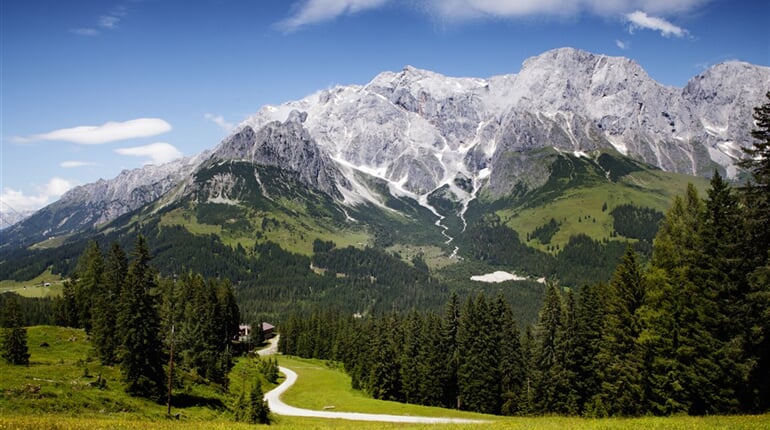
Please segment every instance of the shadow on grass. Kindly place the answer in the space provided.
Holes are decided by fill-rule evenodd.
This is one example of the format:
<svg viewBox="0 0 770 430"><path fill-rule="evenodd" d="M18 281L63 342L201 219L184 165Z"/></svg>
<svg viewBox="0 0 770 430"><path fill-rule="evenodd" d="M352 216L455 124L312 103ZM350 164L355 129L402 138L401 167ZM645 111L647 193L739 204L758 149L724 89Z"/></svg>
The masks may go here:
<svg viewBox="0 0 770 430"><path fill-rule="evenodd" d="M172 407L178 408L199 407L204 407L222 411L227 408L221 399L213 397L206 397L183 393L178 394L174 394L172 398Z"/></svg>

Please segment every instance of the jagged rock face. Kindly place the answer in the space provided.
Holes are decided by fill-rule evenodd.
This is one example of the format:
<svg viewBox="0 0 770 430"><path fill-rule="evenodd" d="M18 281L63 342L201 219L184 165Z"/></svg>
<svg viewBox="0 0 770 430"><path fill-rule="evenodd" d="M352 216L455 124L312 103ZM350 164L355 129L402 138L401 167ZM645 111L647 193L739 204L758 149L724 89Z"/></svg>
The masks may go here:
<svg viewBox="0 0 770 430"><path fill-rule="evenodd" d="M519 73L482 79L449 77L408 66L399 72L383 72L366 85L340 86L278 106L266 106L241 124L213 153L159 167L151 166L75 189L50 206L46 216L28 225L58 225L51 230L64 231L71 225L87 226L103 223L160 198L172 201L171 190L189 190L195 170L220 161L239 160L279 167L297 176L300 182L350 204L377 200L377 196L352 173L359 172L386 180L394 193L410 196L425 204L430 193L442 187L442 198L453 195L464 209L484 186L492 198L504 196L515 190L536 188L546 182L550 173L543 150L551 147L563 152L586 152L612 149L665 170L694 175L709 175L716 167L734 178L738 173L734 163L741 155L740 147L751 145L752 109L766 101L764 95L770 87L770 68L735 62L720 64L693 78L683 89L665 86L653 81L637 63L625 58L599 55L564 47L527 60ZM227 177L208 185L213 194L228 193ZM456 185L456 178L463 178L464 188Z"/></svg>
<svg viewBox="0 0 770 430"><path fill-rule="evenodd" d="M734 163L740 155L739 146L750 143L751 109L763 102L764 93L770 86L770 69L743 63L724 63L693 79L683 90L662 85L651 79L638 64L626 58L598 55L565 47L526 60L519 74L482 79L445 77L440 74L408 67L398 73L384 72L365 86L337 87L282 106L265 108L243 123L257 130L272 120L283 120L292 108L307 112L306 129L335 162L387 179L395 187L419 196L450 183L457 174L477 179L481 171L488 168L490 191L498 196L511 192L519 183L533 188L547 181L548 169L528 168L522 154L551 146L562 151L588 151L613 148L624 154L669 171L695 175L709 175L716 167L735 177ZM505 155L513 150L518 157ZM522 161L511 164L513 157Z"/></svg>
<svg viewBox="0 0 770 430"><path fill-rule="evenodd" d="M247 125L224 141L211 156L211 160L246 160L256 164L278 167L297 173L300 182L338 198L343 197L336 186L348 187L348 182L331 161L328 155L322 151L302 125L308 114L293 111L285 122L272 121L256 131Z"/></svg>
<svg viewBox="0 0 770 430"><path fill-rule="evenodd" d="M181 159L161 166L149 165L139 169L125 170L112 180L102 180L74 188L66 193L57 201L40 210L22 222L7 229L3 232L12 241L19 238L33 242L44 238L67 234L103 224L154 202L171 191L187 177L198 164L204 153L197 157Z"/></svg>

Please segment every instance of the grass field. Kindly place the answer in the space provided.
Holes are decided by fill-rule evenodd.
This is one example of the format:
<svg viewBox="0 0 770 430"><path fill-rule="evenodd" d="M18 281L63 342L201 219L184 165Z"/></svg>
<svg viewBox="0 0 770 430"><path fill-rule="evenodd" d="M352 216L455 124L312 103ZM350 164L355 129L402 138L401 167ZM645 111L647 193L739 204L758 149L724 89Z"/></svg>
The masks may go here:
<svg viewBox="0 0 770 430"><path fill-rule="evenodd" d="M91 358L91 347L82 330L41 326L28 328L28 343L32 361L29 366L16 366L0 363L0 430L64 429L236 429L254 428L254 426L233 422L228 407L235 395L241 391L244 383L249 386L257 375L253 358L241 358L233 369L229 393L204 384L189 384L183 396L176 394L188 403L183 407L175 403L172 413L181 415L179 420L166 418L166 405L129 397L124 393L118 369L101 365ZM726 429L767 430L770 426L770 415L746 416L686 417L618 419L587 419L571 417L546 417L520 418L498 417L374 400L350 388L350 380L345 373L318 360L308 360L280 356L279 363L298 372L299 378L295 386L284 395L284 401L297 407L316 409L332 406L338 411L431 416L462 417L490 420L483 424L450 425L370 423L322 419L274 416L272 428L288 430L301 429L436 429L440 428L465 429L625 430L642 428L663 430ZM93 386L99 375L107 381L104 389Z"/></svg>
<svg viewBox="0 0 770 430"><path fill-rule="evenodd" d="M50 268L33 279L26 281L0 280L0 294L8 292L14 292L25 297L55 297L62 294L62 285L63 281L61 276L52 274ZM44 285L51 284L48 286Z"/></svg>
<svg viewBox="0 0 770 430"><path fill-rule="evenodd" d="M548 223L553 218L560 226L559 231L553 236L550 245L562 248L566 245L570 237L579 233L583 233L597 240L609 239L614 229L611 211L618 205L630 202L637 206L652 208L664 213L671 207L674 197L685 194L688 182L692 182L702 194L708 185L708 180L658 171L645 171L628 174L618 183L606 183L586 188L577 187L570 189L553 201L534 207L501 210L497 212L507 225L518 232L522 240L537 228ZM546 245L540 243L535 239L527 244L541 250L546 250ZM603 204L607 204L607 209L602 211Z"/></svg>

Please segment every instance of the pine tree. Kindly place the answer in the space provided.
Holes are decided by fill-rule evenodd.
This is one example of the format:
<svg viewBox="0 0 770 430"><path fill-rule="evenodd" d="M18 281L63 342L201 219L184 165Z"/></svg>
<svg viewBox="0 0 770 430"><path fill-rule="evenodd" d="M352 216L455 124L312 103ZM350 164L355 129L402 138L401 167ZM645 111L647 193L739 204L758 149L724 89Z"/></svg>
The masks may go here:
<svg viewBox="0 0 770 430"><path fill-rule="evenodd" d="M450 408L459 408L459 394L457 382L457 377L459 358L459 352L457 348L457 333L459 324L460 308L458 295L454 292L452 292L446 306L441 328L441 341L445 359L444 370L441 375L441 385L444 391L443 396L443 406Z"/></svg>
<svg viewBox="0 0 770 430"><path fill-rule="evenodd" d="M738 164L752 173L752 179L740 192L745 209L744 218L747 232L742 248L749 273L746 278L749 283L746 298L740 305L744 331L744 348L747 362L752 364L747 384L740 394L744 409L753 412L767 410L770 406L770 335L770 322L766 315L770 313L770 237L770 91L767 92L767 103L755 108L753 117L756 128L752 131L753 147L743 149L747 156Z"/></svg>
<svg viewBox="0 0 770 430"><path fill-rule="evenodd" d="M555 285L549 283L536 326L533 368L534 404L535 411L542 414L553 413L565 413L567 408L567 394L566 390L567 380L564 365L564 313L561 297Z"/></svg>
<svg viewBox="0 0 770 430"><path fill-rule="evenodd" d="M127 274L126 282L121 295L117 323L117 329L121 336L120 358L123 375L127 385L125 391L134 396L160 399L164 392L163 349L159 335L160 323L151 291L155 286L155 273L149 265L150 255L146 240L140 235L136 239L131 261Z"/></svg>
<svg viewBox="0 0 770 430"><path fill-rule="evenodd" d="M512 415L521 413L522 395L525 382L525 365L521 345L519 331L510 305L500 292L492 306L494 325L491 329L498 334L497 347L499 352L498 379L499 388L497 393L499 400L498 413Z"/></svg>
<svg viewBox="0 0 770 430"><path fill-rule="evenodd" d="M645 315L646 330L644 342L653 360L650 367L650 393L648 399L654 412L665 414L684 412L694 414L715 413L729 410L736 400L728 386L729 374L734 372L735 363L727 364L723 344L715 335L719 328L719 289L726 287L723 283L729 275L720 273L720 267L727 263L719 249L724 246L714 243L725 229L724 222L721 210L712 206L709 211L691 184L684 200L678 199L664 220L655 241L653 252L653 268L660 271L651 271L647 302L649 310ZM725 191L717 174L712 182L712 198ZM729 237L721 237L726 243ZM713 251L716 255L704 255Z"/></svg>
<svg viewBox="0 0 770 430"><path fill-rule="evenodd" d="M499 364L497 346L495 342L497 334L493 333L490 309L485 297L481 293L475 298L469 297L462 309L457 334L457 350L462 352L459 357L457 377L461 409L489 413L495 413L499 411L500 399L499 393L498 368Z"/></svg>
<svg viewBox="0 0 770 430"><path fill-rule="evenodd" d="M30 355L28 351L27 340L27 332L26 328L22 327L22 318L20 306L16 297L9 295L4 307L2 316L0 336L2 339L2 346L0 350L3 359L9 363L15 365L28 365Z"/></svg>
<svg viewBox="0 0 770 430"><path fill-rule="evenodd" d="M741 190L747 210L747 219L749 226L749 250L753 267L761 267L767 259L770 246L770 90L766 95L768 101L764 104L755 108L753 117L757 128L751 132L754 141L752 147L742 147L746 157L737 164L751 173L751 181Z"/></svg>
<svg viewBox="0 0 770 430"><path fill-rule="evenodd" d="M643 383L645 357L638 341L643 326L640 310L644 303L646 292L645 281L633 250L629 245L624 255L621 263L617 268L609 286L607 301L607 314L604 327L604 334L597 359L602 383L601 393L594 398L590 409L597 415L619 415L632 416L641 414L645 409L645 396L646 388Z"/></svg>
<svg viewBox="0 0 770 430"><path fill-rule="evenodd" d="M443 402L443 377L446 372L447 351L443 350L441 327L442 321L440 317L430 311L424 318L419 339L417 358L418 390L420 403L429 406L441 406Z"/></svg>
<svg viewBox="0 0 770 430"><path fill-rule="evenodd" d="M401 346L399 357L399 365L401 384L402 397L406 403L410 403L421 404L420 391L420 375L417 361L418 357L420 342L420 333L423 322L421 317L415 310L408 314L403 323Z"/></svg>
<svg viewBox="0 0 770 430"><path fill-rule="evenodd" d="M599 285L581 287L577 301L575 321L577 333L572 348L567 351L573 366L574 378L574 383L578 398L578 410L580 414L595 415L595 411L589 410L591 399L599 393L601 386L597 365L597 356L601 345L605 314L605 305L603 299L607 287L599 283Z"/></svg>
<svg viewBox="0 0 770 430"><path fill-rule="evenodd" d="M373 334L369 343L368 376L364 386L374 399L401 401L400 371L398 357L398 348L396 342L400 335L399 330L399 319L394 313L375 322Z"/></svg>
<svg viewBox="0 0 770 430"><path fill-rule="evenodd" d="M255 381L254 386L250 394L248 407L247 422L254 424L269 424L270 420L269 416L270 410L267 401L263 399L264 395L261 385L261 381L258 377Z"/></svg>
<svg viewBox="0 0 770 430"><path fill-rule="evenodd" d="M104 260L97 241L90 240L84 252L79 259L75 274L74 295L77 312L78 327L84 328L90 335L92 324L92 316L95 298L99 295L102 286L104 270Z"/></svg>
<svg viewBox="0 0 770 430"><path fill-rule="evenodd" d="M117 303L121 295L127 272L127 261L125 253L116 241L111 247L106 260L103 277L103 281L93 300L92 341L98 356L103 364L109 365L117 363L117 350L120 342L116 331L117 311Z"/></svg>

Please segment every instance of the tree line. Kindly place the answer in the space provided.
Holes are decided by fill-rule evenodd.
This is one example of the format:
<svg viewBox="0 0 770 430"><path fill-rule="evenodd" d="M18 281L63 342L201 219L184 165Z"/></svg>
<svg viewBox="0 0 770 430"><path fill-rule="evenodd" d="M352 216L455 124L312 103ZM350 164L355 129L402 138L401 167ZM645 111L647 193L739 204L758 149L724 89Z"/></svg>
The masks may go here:
<svg viewBox="0 0 770 430"><path fill-rule="evenodd" d="M54 322L58 325L85 329L91 340L96 355L103 364L120 366L129 394L159 400L166 394L166 377L168 369L164 367L173 343L175 369L186 369L201 378L226 386L228 373L233 364L232 340L238 333L240 314L232 286L228 280L206 279L201 275L190 273L163 279L150 264L151 257L145 236L138 235L130 257L114 242L105 256L96 241L90 241L79 259L73 275L64 285L62 297L55 299L52 308Z"/></svg>

